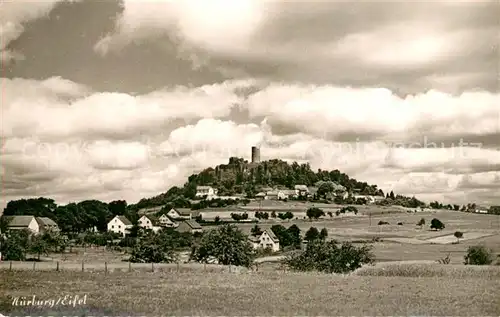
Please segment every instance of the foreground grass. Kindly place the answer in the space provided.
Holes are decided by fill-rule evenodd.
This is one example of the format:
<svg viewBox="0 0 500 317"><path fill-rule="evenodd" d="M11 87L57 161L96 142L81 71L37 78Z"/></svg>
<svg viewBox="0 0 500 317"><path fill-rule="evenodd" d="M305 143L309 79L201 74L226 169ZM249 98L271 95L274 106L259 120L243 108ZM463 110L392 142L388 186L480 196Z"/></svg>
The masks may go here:
<svg viewBox="0 0 500 317"><path fill-rule="evenodd" d="M370 272L366 270L347 276L330 275L311 273L292 273L280 274L275 272L237 274L192 272L176 274L168 273L122 272L114 274L70 272L16 272L0 271L0 312L12 316L41 315L115 315L119 314L138 315L224 315L228 316L245 315L395 315L500 315L500 300L498 296L498 276L469 273L462 273L459 277L434 275L430 277L407 277L401 273L390 276L379 276L376 270ZM47 308L40 310L12 307L12 299L17 296L36 296L41 299L57 298L66 294L82 296L86 294L88 298L85 306L72 308L64 307ZM455 268L456 273L461 269Z"/></svg>

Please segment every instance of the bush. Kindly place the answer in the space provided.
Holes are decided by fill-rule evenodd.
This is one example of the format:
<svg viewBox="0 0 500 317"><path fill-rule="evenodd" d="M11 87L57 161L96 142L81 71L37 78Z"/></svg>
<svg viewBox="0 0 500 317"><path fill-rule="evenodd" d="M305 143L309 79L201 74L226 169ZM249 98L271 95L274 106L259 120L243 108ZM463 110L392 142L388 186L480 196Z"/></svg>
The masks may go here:
<svg viewBox="0 0 500 317"><path fill-rule="evenodd" d="M430 228L433 229L437 230L441 230L445 228L445 226L439 219L435 218L431 220L431 223Z"/></svg>
<svg viewBox="0 0 500 317"><path fill-rule="evenodd" d="M472 246L468 248L467 253L464 258L464 264L467 265L490 265L493 261L493 256L492 252L483 246Z"/></svg>
<svg viewBox="0 0 500 317"><path fill-rule="evenodd" d="M329 273L347 273L361 267L364 264L373 263L374 257L371 252L371 247L367 245L360 247L356 247L348 242L338 245L337 241L331 241L327 242L320 240L315 240L307 244L306 251L299 252L289 255L283 262L292 269L298 271L317 271Z"/></svg>
<svg viewBox="0 0 500 317"><path fill-rule="evenodd" d="M191 258L192 259L198 262L208 262L209 259L213 258L217 259L218 263L225 265L232 265L249 267L252 264L255 253L247 239L247 236L242 233L242 231L235 226L229 225L225 225L223 226L212 230L203 235L200 244L192 249Z"/></svg>

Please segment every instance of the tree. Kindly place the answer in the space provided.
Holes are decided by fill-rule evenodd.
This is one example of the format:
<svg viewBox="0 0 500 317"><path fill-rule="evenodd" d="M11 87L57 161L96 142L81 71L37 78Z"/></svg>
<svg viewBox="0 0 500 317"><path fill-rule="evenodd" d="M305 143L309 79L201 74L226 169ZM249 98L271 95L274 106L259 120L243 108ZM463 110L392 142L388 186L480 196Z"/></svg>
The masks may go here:
<svg viewBox="0 0 500 317"><path fill-rule="evenodd" d="M172 239L165 239L165 236L163 235L153 233L146 236L136 242L131 253L130 262L137 263L171 263L177 261L177 256L175 252L175 246Z"/></svg>
<svg viewBox="0 0 500 317"><path fill-rule="evenodd" d="M421 229L424 224L425 226L425 219L423 218L421 218L419 222L418 221L417 226L420 226Z"/></svg>
<svg viewBox="0 0 500 317"><path fill-rule="evenodd" d="M359 247L354 247L351 243L347 242L340 245L335 241L326 242L321 240L315 240L307 245L306 251L291 254L286 257L284 263L294 270L299 271L319 271L329 273L347 273L355 270L365 264L372 263L374 259L370 246L366 245Z"/></svg>
<svg viewBox="0 0 500 317"><path fill-rule="evenodd" d="M324 228L320 231L319 235L319 239L323 240L327 240L326 239L328 236L328 230L325 228Z"/></svg>
<svg viewBox="0 0 500 317"><path fill-rule="evenodd" d="M249 267L252 264L254 256L254 251L247 238L237 226L225 225L215 229L214 229L204 234L199 245L193 249L191 256L193 259L199 262L207 262L211 258L217 259L220 264L227 265L232 265Z"/></svg>
<svg viewBox="0 0 500 317"><path fill-rule="evenodd" d="M319 239L319 232L317 228L313 227L311 227L306 233L304 239L305 240L309 242L313 241L317 239Z"/></svg>
<svg viewBox="0 0 500 317"><path fill-rule="evenodd" d="M311 220L314 219L318 219L326 214L321 209L316 207L311 207L313 208L309 208L306 212L306 216Z"/></svg>
<svg viewBox="0 0 500 317"><path fill-rule="evenodd" d="M456 231L454 234L454 235L457 239L457 243L459 243L459 240L463 237L463 233L459 231Z"/></svg>
<svg viewBox="0 0 500 317"><path fill-rule="evenodd" d="M33 236L30 243L29 250L30 253L37 254L39 261L42 254L46 255L50 249L49 248L49 244L42 238L43 237L39 235L37 236Z"/></svg>
<svg viewBox="0 0 500 317"><path fill-rule="evenodd" d="M491 250L489 250L483 246L472 246L468 248L467 253L464 258L464 264L467 265L490 265L493 261L493 256Z"/></svg>
<svg viewBox="0 0 500 317"><path fill-rule="evenodd" d="M217 216L214 218L214 222L217 223L221 222L220 221L220 217L218 216Z"/></svg>
<svg viewBox="0 0 500 317"><path fill-rule="evenodd" d="M301 231L299 227L297 225L293 224L287 229L286 230L286 231L288 234L290 241L290 245L296 248L300 248L301 244L301 237L300 235Z"/></svg>
<svg viewBox="0 0 500 317"><path fill-rule="evenodd" d="M322 197L326 197L327 194L333 192L334 188L333 183L331 182L321 182L321 183L318 188L317 193L317 195Z"/></svg>
<svg viewBox="0 0 500 317"><path fill-rule="evenodd" d="M259 226L257 225L255 225L251 230L251 235L256 236L260 236L263 232Z"/></svg>
<svg viewBox="0 0 500 317"><path fill-rule="evenodd" d="M28 244L28 235L27 235L20 231L11 231L6 234L0 236L0 252L2 255L2 260L23 261L26 259L26 247Z"/></svg>
<svg viewBox="0 0 500 317"><path fill-rule="evenodd" d="M277 216L275 211L272 211L271 216L272 218L276 218Z"/></svg>
<svg viewBox="0 0 500 317"><path fill-rule="evenodd" d="M431 223L430 228L434 230L441 230L445 228L445 226L439 219L435 218L434 217L431 221Z"/></svg>
<svg viewBox="0 0 500 317"><path fill-rule="evenodd" d="M328 214L330 218L333 217L333 213L330 211L326 214Z"/></svg>

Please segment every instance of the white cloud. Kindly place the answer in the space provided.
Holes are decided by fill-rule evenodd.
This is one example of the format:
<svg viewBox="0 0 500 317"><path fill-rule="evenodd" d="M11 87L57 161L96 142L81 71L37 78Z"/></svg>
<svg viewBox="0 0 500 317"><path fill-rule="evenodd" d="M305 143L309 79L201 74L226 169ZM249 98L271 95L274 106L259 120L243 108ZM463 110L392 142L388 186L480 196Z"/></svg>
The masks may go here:
<svg viewBox="0 0 500 317"><path fill-rule="evenodd" d="M5 100L2 104L4 136L0 161L6 200L27 196L51 196L61 202L94 198L107 200L123 198L131 202L166 191L170 186L183 184L189 175L204 168L227 162L230 155L249 159L251 146L260 144L262 159L278 158L310 163L314 169L338 169L360 180L379 185L382 189L408 195L416 194L419 198L469 200L498 192L498 171L500 155L498 150L474 147L464 144L462 148L453 150L442 148L439 143L434 147L435 138L498 132L492 117L498 113L498 95L482 92L471 92L453 96L432 91L424 94L403 99L396 97L388 89L353 89L327 86L270 84L245 99L240 90L255 85L254 81L233 81L195 88L177 87L139 96L125 94L92 92L86 87L57 77L44 81L3 79ZM336 135L355 133L379 134L379 139L347 143L322 137L324 131ZM227 119L231 109L236 104L262 122L241 124ZM391 145L390 141L403 137L415 137L423 133L428 137L422 144L407 143ZM295 129L292 133L278 136L275 132L277 122ZM172 118L195 120L166 130ZM459 197L458 193L465 191L471 195Z"/></svg>
<svg viewBox="0 0 500 317"><path fill-rule="evenodd" d="M425 132L432 143L432 136L498 133L500 125L499 114L500 95L486 92L470 92L455 96L435 91L409 96L403 99L393 94L390 90L381 88L367 89L344 88L331 86L291 85L276 84L271 85L249 97L247 104L251 116L268 116L270 124L285 125L307 133L312 133L318 136L327 135L339 135L343 133L364 134L381 134L388 140L419 136Z"/></svg>
<svg viewBox="0 0 500 317"><path fill-rule="evenodd" d="M120 93L97 93L89 94L87 89L70 81L55 77L41 82L19 79L2 79L2 86L5 92L2 107L3 113L8 120L4 120L4 136L23 136L36 135L40 138L47 137L68 137L92 134L100 135L121 134L134 134L137 130L159 127L175 119L184 119L203 118L227 116L234 105L242 102L242 97L238 96L236 90L250 85L253 81L232 81L190 89L185 87L161 90L146 95L136 96ZM67 95L72 96L72 100L63 99Z"/></svg>
<svg viewBox="0 0 500 317"><path fill-rule="evenodd" d="M266 5L265 1L245 0L236 1L224 0L213 0L209 1L195 0L188 0L147 2L134 0L123 0L124 10L117 23L115 33L106 36L96 44L95 49L102 54L106 54L109 50L119 49L137 39L154 38L162 35L167 32L178 37L188 45L193 45L210 50L221 50L226 52L243 51L248 48L248 41L263 21Z"/></svg>

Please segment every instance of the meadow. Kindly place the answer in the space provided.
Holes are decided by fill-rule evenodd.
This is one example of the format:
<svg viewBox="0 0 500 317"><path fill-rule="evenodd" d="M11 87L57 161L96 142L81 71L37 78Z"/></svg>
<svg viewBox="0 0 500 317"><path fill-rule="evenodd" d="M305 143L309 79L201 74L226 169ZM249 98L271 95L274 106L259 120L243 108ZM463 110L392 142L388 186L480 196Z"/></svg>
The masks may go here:
<svg viewBox="0 0 500 317"><path fill-rule="evenodd" d="M381 265L363 268L349 275L329 275L317 273L266 272L252 273L203 273L195 270L177 274L154 272L113 273L105 275L101 273L61 272L14 272L0 271L0 311L10 316L45 315L59 316L66 315L148 315L209 316L306 315L310 316L361 315L378 315L489 316L500 315L500 300L498 296L498 282L500 278L500 266L473 267L433 264L421 265L394 265L388 268ZM15 297L30 297L34 295L39 299L54 299L67 295L88 296L85 304L73 307L57 305L53 307L21 307L11 305Z"/></svg>

